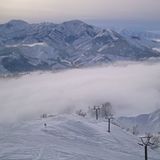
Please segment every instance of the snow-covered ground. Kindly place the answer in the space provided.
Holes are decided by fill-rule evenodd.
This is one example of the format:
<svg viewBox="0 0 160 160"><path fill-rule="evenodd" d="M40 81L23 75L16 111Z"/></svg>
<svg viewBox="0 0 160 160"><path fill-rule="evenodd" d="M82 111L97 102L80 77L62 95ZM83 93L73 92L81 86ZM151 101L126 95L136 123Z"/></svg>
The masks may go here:
<svg viewBox="0 0 160 160"><path fill-rule="evenodd" d="M97 122L97 121L72 115L60 115L47 118L41 118L28 121L24 121L6 125L2 124L0 126L0 160L141 160L144 158L144 154L143 147L139 146L138 143L139 139L116 126L112 126L111 133L107 133L107 122ZM156 151L149 149L149 160L160 160L160 155ZM47 127L43 126L46 122Z"/></svg>
<svg viewBox="0 0 160 160"><path fill-rule="evenodd" d="M122 117L118 118L118 121L117 122L120 126L130 130L132 132L134 127L136 126L136 128L138 132L138 134L142 134L149 133L156 134L160 133L160 109L158 109L153 112L146 114L141 114L137 116L126 117Z"/></svg>
<svg viewBox="0 0 160 160"><path fill-rule="evenodd" d="M152 48L152 50L159 52L160 52L160 48Z"/></svg>
<svg viewBox="0 0 160 160"><path fill-rule="evenodd" d="M5 46L9 48L10 47L17 47L21 46L28 47L41 46L46 46L47 44L43 42L37 42L37 43L23 44L19 44L7 45Z"/></svg>
<svg viewBox="0 0 160 160"><path fill-rule="evenodd" d="M160 39L151 39L154 41L159 43L160 41Z"/></svg>

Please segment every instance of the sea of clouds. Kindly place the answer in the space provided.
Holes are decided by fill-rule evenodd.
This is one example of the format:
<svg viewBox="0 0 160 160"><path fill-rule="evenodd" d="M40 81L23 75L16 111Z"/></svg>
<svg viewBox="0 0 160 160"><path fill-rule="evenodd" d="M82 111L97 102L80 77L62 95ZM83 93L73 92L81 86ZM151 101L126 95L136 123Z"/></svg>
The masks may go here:
<svg viewBox="0 0 160 160"><path fill-rule="evenodd" d="M160 63L130 62L124 62L122 63L117 63L101 67L97 67L81 69L74 69L55 73L51 72L35 72L16 77L0 78L0 121L13 121L41 115L43 113L55 114L72 110L74 111L81 108L85 111L90 106L101 104L105 102L111 102L117 116L124 115L133 115L150 112L160 107Z"/></svg>

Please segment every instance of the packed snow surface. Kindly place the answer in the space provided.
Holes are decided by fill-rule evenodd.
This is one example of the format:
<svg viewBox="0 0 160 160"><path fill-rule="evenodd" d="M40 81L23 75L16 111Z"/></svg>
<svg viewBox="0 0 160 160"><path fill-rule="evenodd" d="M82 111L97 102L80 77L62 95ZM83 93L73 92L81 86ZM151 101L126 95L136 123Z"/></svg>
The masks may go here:
<svg viewBox="0 0 160 160"><path fill-rule="evenodd" d="M111 129L111 133L107 133L107 122L103 121L98 122L98 121L80 117L73 115L60 115L47 118L41 118L28 121L23 121L12 124L0 124L0 160L142 160L144 157L144 152L142 147L138 145L138 138L128 133L116 126L112 125ZM159 160L160 154L150 149L149 150L149 160ZM48 124L45 128L44 123Z"/></svg>

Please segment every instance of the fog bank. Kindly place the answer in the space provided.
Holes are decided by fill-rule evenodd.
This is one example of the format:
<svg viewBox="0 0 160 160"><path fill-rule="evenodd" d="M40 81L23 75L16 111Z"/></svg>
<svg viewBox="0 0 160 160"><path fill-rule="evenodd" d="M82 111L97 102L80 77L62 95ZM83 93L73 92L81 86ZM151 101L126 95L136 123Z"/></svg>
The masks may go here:
<svg viewBox="0 0 160 160"><path fill-rule="evenodd" d="M34 116L38 116L43 113L48 113L55 114L67 110L68 107L75 109L81 108L86 109L90 106L103 103L108 101L112 104L117 115L134 115L142 113L146 113L154 110L160 107L160 63L151 64L143 63L133 63L129 64L125 63L123 64L112 65L104 67L95 68L79 69L75 69L57 73L45 72L41 73L37 72L25 75L15 78L6 78L0 79L0 121L11 121L23 118L28 118Z"/></svg>

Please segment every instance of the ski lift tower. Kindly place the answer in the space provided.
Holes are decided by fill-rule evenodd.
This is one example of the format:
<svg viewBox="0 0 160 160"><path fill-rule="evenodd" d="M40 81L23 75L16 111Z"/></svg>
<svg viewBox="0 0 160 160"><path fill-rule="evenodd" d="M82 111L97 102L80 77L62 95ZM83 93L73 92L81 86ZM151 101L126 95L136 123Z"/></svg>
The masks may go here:
<svg viewBox="0 0 160 160"><path fill-rule="evenodd" d="M155 144L153 143L151 143L151 139L153 136L148 134L148 135L141 137L140 138L142 143L138 143L139 145L144 146L145 158L145 160L148 160L148 146L151 146Z"/></svg>
<svg viewBox="0 0 160 160"><path fill-rule="evenodd" d="M108 120L108 131L110 134L111 130L111 120L114 119L113 116L113 114L110 114L108 115L104 118Z"/></svg>
<svg viewBox="0 0 160 160"><path fill-rule="evenodd" d="M98 106L94 106L93 110L94 109L96 113L96 120L98 120L98 114L100 110L100 107Z"/></svg>

